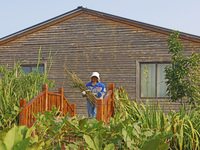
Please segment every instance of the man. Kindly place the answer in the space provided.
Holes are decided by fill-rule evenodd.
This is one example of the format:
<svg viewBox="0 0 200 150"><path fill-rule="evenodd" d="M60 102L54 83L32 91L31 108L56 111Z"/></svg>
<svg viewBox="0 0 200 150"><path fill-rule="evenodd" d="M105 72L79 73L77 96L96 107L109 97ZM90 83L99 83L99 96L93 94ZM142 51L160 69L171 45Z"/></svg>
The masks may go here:
<svg viewBox="0 0 200 150"><path fill-rule="evenodd" d="M99 99L103 99L103 95L104 96L106 92L106 88L104 84L100 82L100 80L99 73L97 72L93 72L91 76L91 82L90 82L87 84L86 85L88 89L89 90ZM95 106L93 106L88 102L90 101L87 101L87 105L88 117L92 117L96 118L97 116L97 108L96 104ZM84 95L87 93L84 91L81 93Z"/></svg>

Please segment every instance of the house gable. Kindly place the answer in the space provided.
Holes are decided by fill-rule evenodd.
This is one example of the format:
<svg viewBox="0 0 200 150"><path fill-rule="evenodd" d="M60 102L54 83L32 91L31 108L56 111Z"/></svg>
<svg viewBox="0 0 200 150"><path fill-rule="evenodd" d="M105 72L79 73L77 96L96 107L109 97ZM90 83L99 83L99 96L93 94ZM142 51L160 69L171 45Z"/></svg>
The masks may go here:
<svg viewBox="0 0 200 150"><path fill-rule="evenodd" d="M20 31L7 36L2 38L0 38L0 44L2 44L19 38L33 33L44 29L61 22L65 21L69 19L77 16L83 13L84 13L100 17L106 19L110 21L121 22L119 23L125 24L136 27L156 32L167 35L168 35L168 37L172 30L170 29L165 28L149 24L133 20L121 17L118 16L105 13L90 9L80 6L78 8L63 14L48 20L35 25ZM200 37L198 36L193 35L181 32L180 33L180 38L196 42L200 42Z"/></svg>

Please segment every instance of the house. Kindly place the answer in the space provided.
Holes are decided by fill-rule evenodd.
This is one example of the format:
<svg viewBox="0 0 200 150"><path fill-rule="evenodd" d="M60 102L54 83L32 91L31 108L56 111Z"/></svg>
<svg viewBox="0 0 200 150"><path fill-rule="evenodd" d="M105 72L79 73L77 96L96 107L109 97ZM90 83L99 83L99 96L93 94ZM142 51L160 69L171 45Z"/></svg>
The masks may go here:
<svg viewBox="0 0 200 150"><path fill-rule="evenodd" d="M145 102L147 98L153 101L158 101L162 104L167 100L166 91L166 86L164 83L164 74L163 70L165 66L170 64L172 54L168 54L168 45L166 40L172 30L157 26L97 11L82 7L78 8L56 17L12 34L0 39L0 65L8 65L11 69L17 61L20 60L24 68L28 73L35 67L38 61L38 50L42 47L40 65L42 71L46 71L50 63L49 56L50 49L53 57L53 63L50 71L48 75L50 79L55 80L56 87L64 87L64 93L69 102L76 104L77 113L87 115L86 106L86 102L79 91L71 87L71 81L67 78L69 77L64 69L65 66L68 70L75 72L85 83L90 82L90 76L93 71L99 72L101 80L108 88L108 83L114 83L116 88L121 86L125 87L131 100L138 100L142 99ZM193 51L199 51L200 47L200 37L193 35L181 32L179 38L184 48L183 56L190 56ZM180 103L174 103L166 101L166 113L170 109L178 109ZM147 66L150 83L145 86L145 75L144 77L145 66Z"/></svg>

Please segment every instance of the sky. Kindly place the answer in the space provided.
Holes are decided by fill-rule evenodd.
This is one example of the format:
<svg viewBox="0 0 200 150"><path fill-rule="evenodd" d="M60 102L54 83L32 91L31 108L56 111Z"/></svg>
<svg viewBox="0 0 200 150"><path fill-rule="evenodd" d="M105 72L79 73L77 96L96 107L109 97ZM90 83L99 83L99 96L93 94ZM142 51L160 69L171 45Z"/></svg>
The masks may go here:
<svg viewBox="0 0 200 150"><path fill-rule="evenodd" d="M37 24L57 16L75 9L79 6L83 6L91 9L110 14L146 23L170 29L195 35L200 36L200 0L0 0L0 38L4 37L19 31Z"/></svg>

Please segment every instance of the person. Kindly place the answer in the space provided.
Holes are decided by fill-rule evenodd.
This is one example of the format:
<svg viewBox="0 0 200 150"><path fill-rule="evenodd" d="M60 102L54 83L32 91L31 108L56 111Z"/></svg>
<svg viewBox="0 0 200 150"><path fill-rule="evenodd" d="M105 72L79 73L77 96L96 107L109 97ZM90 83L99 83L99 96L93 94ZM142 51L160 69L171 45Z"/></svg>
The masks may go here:
<svg viewBox="0 0 200 150"><path fill-rule="evenodd" d="M104 96L106 92L106 86L102 83L100 81L100 77L98 72L92 72L91 78L91 82L87 83L86 85L88 89L89 90L99 99L103 99ZM89 101L87 101L87 105L88 117L92 117L96 118L97 116L97 105L93 106L91 105ZM83 91L82 93L83 97L86 93L86 91Z"/></svg>

